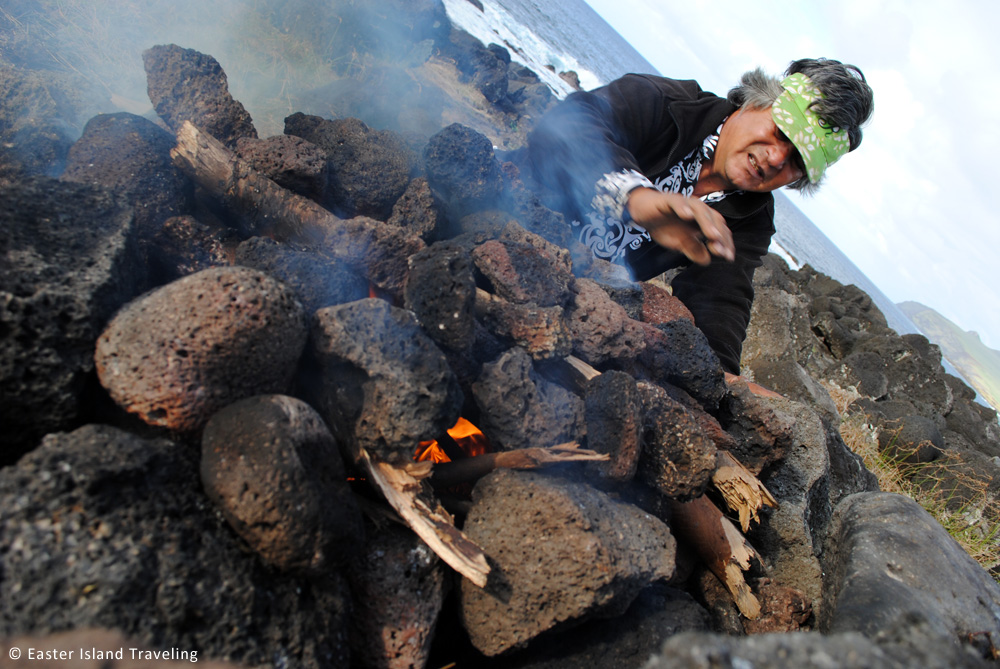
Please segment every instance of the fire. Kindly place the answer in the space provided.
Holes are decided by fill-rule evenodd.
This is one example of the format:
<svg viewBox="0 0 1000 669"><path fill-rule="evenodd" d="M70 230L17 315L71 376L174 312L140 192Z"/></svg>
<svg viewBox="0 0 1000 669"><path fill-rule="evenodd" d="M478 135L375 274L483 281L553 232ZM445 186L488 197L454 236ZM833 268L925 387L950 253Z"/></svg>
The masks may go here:
<svg viewBox="0 0 1000 669"><path fill-rule="evenodd" d="M471 422L460 417L454 426L447 431L448 436L452 439L465 457L470 457L485 454L490 450L489 442L483 433ZM437 440L420 442L413 459L418 462L429 460L436 463L449 462L453 459L447 453L447 447L442 446Z"/></svg>

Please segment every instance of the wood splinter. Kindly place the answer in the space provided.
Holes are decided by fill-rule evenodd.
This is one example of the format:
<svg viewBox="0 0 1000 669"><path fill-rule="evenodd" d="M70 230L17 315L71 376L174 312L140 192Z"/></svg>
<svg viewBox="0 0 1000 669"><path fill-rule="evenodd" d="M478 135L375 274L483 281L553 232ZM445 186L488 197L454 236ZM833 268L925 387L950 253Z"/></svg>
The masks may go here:
<svg viewBox="0 0 1000 669"><path fill-rule="evenodd" d="M748 531L751 520L759 523L758 513L763 506L778 508L778 503L760 480L755 476L728 451L721 450L717 451L717 468L712 477L713 484L721 494L729 509L738 514L742 532Z"/></svg>
<svg viewBox="0 0 1000 669"><path fill-rule="evenodd" d="M432 495L422 494L424 487L421 481L403 467L398 467L371 457L365 450L360 449L359 461L387 501L406 523L446 564L479 587L485 587L490 570L483 550L456 527L453 518Z"/></svg>
<svg viewBox="0 0 1000 669"><path fill-rule="evenodd" d="M687 502L671 501L671 525L692 547L707 566L720 580L731 594L741 614L752 620L760 617L760 604L742 575L750 568L752 561L761 561L757 553L731 521L704 495Z"/></svg>

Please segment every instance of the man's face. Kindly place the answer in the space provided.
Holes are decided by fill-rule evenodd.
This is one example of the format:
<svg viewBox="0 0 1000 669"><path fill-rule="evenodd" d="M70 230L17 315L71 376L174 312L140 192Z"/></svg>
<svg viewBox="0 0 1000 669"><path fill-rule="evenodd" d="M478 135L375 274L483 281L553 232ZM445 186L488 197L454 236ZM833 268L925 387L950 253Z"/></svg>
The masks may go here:
<svg viewBox="0 0 1000 669"><path fill-rule="evenodd" d="M804 166L796 148L773 121L770 108L757 110L751 109L740 109L728 118L722 128L713 162L712 169L734 188L757 192L773 191L796 181L805 175Z"/></svg>

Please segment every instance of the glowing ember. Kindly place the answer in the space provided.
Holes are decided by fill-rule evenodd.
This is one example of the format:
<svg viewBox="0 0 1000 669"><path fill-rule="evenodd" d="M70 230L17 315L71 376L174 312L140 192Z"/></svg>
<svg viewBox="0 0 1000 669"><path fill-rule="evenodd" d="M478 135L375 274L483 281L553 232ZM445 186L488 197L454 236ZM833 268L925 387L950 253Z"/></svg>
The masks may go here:
<svg viewBox="0 0 1000 669"><path fill-rule="evenodd" d="M465 456L470 457L485 454L490 450L488 441L484 434L473 424L467 420L460 417L455 425L446 431ZM452 460L441 445L436 440L421 442L414 455L414 460L419 462L429 460L436 463L448 462Z"/></svg>

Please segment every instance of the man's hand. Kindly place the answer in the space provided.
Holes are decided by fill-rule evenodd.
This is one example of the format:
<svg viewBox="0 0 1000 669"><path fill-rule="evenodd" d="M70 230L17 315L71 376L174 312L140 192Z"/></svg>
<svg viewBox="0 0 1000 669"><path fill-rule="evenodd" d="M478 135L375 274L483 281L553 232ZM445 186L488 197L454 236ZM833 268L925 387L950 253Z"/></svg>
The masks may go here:
<svg viewBox="0 0 1000 669"><path fill-rule="evenodd" d="M713 254L730 261L736 257L731 233L723 217L698 199L686 197L673 193L665 193L649 188L637 188L629 194L627 206L630 215L635 222L646 230L654 241L665 248L680 251L692 261L701 265L708 265Z"/></svg>

